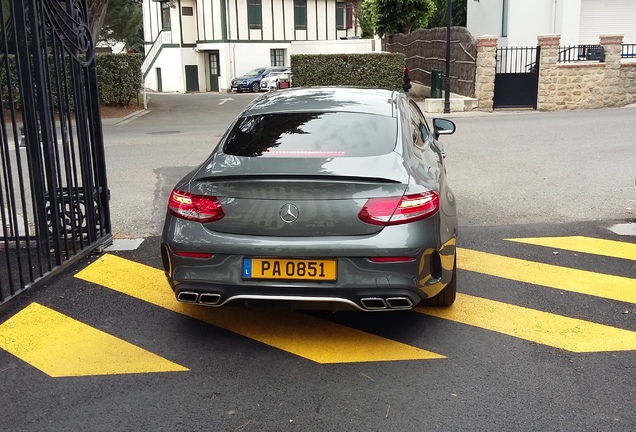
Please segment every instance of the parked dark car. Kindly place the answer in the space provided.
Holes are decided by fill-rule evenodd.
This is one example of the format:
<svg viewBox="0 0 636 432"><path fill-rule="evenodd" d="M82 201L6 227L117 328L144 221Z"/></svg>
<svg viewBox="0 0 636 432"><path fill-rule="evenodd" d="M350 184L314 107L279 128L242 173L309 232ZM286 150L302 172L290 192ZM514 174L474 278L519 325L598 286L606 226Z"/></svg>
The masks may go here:
<svg viewBox="0 0 636 432"><path fill-rule="evenodd" d="M409 309L421 302L436 305L452 305L456 296L456 240L458 229L455 198L447 184L443 152L436 140L440 134L452 134L456 127L450 120L434 119L431 127L416 104L400 91L344 88L298 88L267 93L254 100L235 120L207 160L177 184L170 195L160 251L165 272L178 301L213 306L281 300L297 308L358 309L368 311Z"/></svg>
<svg viewBox="0 0 636 432"><path fill-rule="evenodd" d="M260 81L272 72L277 72L290 71L289 67L277 67L265 67L253 69L244 75L233 79L231 83L231 89L241 93L243 91L260 92Z"/></svg>

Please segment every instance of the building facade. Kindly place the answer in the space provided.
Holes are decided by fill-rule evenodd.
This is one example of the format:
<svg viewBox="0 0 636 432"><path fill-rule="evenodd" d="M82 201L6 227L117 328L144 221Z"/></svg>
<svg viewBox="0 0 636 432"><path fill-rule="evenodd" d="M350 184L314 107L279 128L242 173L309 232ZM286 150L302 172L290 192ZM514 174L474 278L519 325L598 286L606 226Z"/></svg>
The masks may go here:
<svg viewBox="0 0 636 432"><path fill-rule="evenodd" d="M599 44L599 34L619 33L624 35L624 44L636 44L636 0L467 0L467 28L473 36L491 35L499 37L499 46L535 46L538 35L553 34L561 35L561 45Z"/></svg>
<svg viewBox="0 0 636 432"><path fill-rule="evenodd" d="M162 92L185 92L228 91L232 79L258 67L273 66L289 66L291 54L326 53L348 53L372 51L381 47L378 41L359 38L361 34L353 5L340 0L143 0L143 9L146 58L142 67L145 88Z"/></svg>

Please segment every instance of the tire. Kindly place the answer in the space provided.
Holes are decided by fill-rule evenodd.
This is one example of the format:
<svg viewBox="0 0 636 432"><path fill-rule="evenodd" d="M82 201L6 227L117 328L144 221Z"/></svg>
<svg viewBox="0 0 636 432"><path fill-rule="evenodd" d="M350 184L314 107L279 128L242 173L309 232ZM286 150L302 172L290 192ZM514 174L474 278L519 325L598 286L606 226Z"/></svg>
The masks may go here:
<svg viewBox="0 0 636 432"><path fill-rule="evenodd" d="M457 289L456 284L457 280L456 271L456 256L455 258L454 265L451 280L445 288L435 296L431 298L424 300L421 304L428 306L449 306L453 304L456 298Z"/></svg>
<svg viewBox="0 0 636 432"><path fill-rule="evenodd" d="M257 93L260 91L260 86L259 82L254 82L251 86L251 88L250 88L252 92Z"/></svg>

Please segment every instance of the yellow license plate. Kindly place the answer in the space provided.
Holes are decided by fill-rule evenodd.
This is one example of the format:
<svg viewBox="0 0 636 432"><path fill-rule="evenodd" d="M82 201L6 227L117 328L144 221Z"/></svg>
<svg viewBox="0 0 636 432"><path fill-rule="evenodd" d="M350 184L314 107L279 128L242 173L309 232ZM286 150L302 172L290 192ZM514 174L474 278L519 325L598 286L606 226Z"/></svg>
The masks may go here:
<svg viewBox="0 0 636 432"><path fill-rule="evenodd" d="M242 276L245 279L282 279L305 280L313 280L332 281L336 280L337 270L336 260L317 260L295 259L244 258Z"/></svg>

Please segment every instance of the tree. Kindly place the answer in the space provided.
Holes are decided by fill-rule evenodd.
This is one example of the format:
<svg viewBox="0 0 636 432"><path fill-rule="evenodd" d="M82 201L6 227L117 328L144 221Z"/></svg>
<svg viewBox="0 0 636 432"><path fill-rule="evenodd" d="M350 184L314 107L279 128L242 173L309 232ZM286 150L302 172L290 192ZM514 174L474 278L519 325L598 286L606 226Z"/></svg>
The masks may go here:
<svg viewBox="0 0 636 432"><path fill-rule="evenodd" d="M364 0L363 7L363 13L366 19L368 19L375 33L382 37L390 34L399 33L403 33L408 34L417 29L426 27L429 19L435 10L435 4L433 0Z"/></svg>
<svg viewBox="0 0 636 432"><path fill-rule="evenodd" d="M466 0L452 0L452 11L451 26L459 26L466 27L467 4ZM434 0L437 8L429 20L427 28L443 27L447 26L446 18L447 4L447 0Z"/></svg>
<svg viewBox="0 0 636 432"><path fill-rule="evenodd" d="M120 41L125 43L127 47L134 45L136 37L142 27L143 20L142 5L136 0L109 0L107 11L100 34L99 41L108 42L113 42Z"/></svg>
<svg viewBox="0 0 636 432"><path fill-rule="evenodd" d="M92 39L93 45L97 44L108 10L109 0L88 0L88 24Z"/></svg>
<svg viewBox="0 0 636 432"><path fill-rule="evenodd" d="M87 0L88 14L88 25L94 46L100 41L109 40L116 40L124 42L129 46L133 45L137 42L137 38L143 23L142 4L142 0ZM10 19L10 0L1 0L5 21ZM60 2L60 7L66 7L64 2Z"/></svg>

